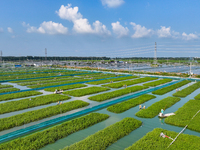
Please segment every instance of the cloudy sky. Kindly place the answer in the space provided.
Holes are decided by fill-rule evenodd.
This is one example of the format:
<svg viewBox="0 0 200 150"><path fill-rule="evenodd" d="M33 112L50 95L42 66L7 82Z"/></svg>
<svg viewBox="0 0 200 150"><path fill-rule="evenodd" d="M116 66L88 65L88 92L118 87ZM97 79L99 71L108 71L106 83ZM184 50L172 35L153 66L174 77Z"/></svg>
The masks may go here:
<svg viewBox="0 0 200 150"><path fill-rule="evenodd" d="M157 55L160 57L168 57L193 56L200 57L200 0L194 0L190 1L186 0L179 1L171 0L121 0L47 0L0 0L0 51L2 51L4 56L44 56L45 52L45 48L47 48L48 56L89 56L128 57L147 56L154 57L154 52L155 42L157 42Z"/></svg>

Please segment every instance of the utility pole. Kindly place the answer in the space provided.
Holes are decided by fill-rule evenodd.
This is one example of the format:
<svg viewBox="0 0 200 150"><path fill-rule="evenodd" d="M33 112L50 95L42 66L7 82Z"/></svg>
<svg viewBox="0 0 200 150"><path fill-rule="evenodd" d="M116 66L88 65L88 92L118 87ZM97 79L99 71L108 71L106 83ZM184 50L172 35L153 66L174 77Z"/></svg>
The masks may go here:
<svg viewBox="0 0 200 150"><path fill-rule="evenodd" d="M1 50L0 62L1 64L2 62L2 52Z"/></svg>
<svg viewBox="0 0 200 150"><path fill-rule="evenodd" d="M45 47L45 61L47 61L47 49Z"/></svg>
<svg viewBox="0 0 200 150"><path fill-rule="evenodd" d="M47 48L45 48L45 62L47 59Z"/></svg>
<svg viewBox="0 0 200 150"><path fill-rule="evenodd" d="M155 45L154 58L154 64L157 64L157 53L156 55L157 51L157 45L155 41Z"/></svg>

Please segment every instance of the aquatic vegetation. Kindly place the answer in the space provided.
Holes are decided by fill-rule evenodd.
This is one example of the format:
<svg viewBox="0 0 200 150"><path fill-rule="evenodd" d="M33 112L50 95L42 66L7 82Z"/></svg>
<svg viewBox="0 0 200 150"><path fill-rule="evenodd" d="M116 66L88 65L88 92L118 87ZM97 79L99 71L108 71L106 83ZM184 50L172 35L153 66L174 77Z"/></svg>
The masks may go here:
<svg viewBox="0 0 200 150"><path fill-rule="evenodd" d="M162 131L165 135L166 135L172 138L174 138L179 134L176 132L167 130L159 128L157 128L152 131L148 133L143 137L136 142L131 146L125 149L126 150L140 150L144 149L149 150L162 150L167 149L167 148L172 141L171 139L167 138L163 138L159 136ZM178 138L176 140L168 149L173 150L195 150L199 149L200 145L200 137L192 135L184 134L180 134Z"/></svg>
<svg viewBox="0 0 200 150"><path fill-rule="evenodd" d="M104 86L112 88L119 88L124 86L125 84L127 86L140 83L149 81L154 80L158 79L157 78L146 77L142 78L141 78L133 80L125 81L114 83L106 84L101 86Z"/></svg>
<svg viewBox="0 0 200 150"><path fill-rule="evenodd" d="M193 98L196 100L200 100L200 94L199 94Z"/></svg>
<svg viewBox="0 0 200 150"><path fill-rule="evenodd" d="M156 96L147 94L143 94L145 95L142 95L136 98L131 99L127 101L122 102L108 107L107 110L111 112L117 113L121 113L129 109L145 102L151 100L151 99L156 98Z"/></svg>
<svg viewBox="0 0 200 150"><path fill-rule="evenodd" d="M100 150L104 150L110 145L117 141L119 139L127 135L134 130L141 126L142 122L133 118L128 117L114 124L109 126L104 129L99 131L94 134L89 136L83 140L65 148L62 150L78 150L82 149L87 150L91 149Z"/></svg>
<svg viewBox="0 0 200 150"><path fill-rule="evenodd" d="M199 88L200 88L200 82L196 82L198 83L195 83L186 88L182 89L181 91L177 91L177 92L173 94L173 96L180 97L185 97L193 92Z"/></svg>
<svg viewBox="0 0 200 150"><path fill-rule="evenodd" d="M163 88L152 92L153 94L162 95L171 91L182 86L187 84L191 82L192 81L187 80L183 80L183 81L177 83Z"/></svg>
<svg viewBox="0 0 200 150"><path fill-rule="evenodd" d="M0 150L20 149L27 150L36 150L41 148L49 144L53 143L58 140L63 138L80 130L82 130L93 125L105 120L110 116L106 114L95 113L91 113L88 115L82 116L82 117L74 119L70 121L65 122L61 124L42 131L37 132L27 136L10 141L6 143L1 144L0 146Z"/></svg>
<svg viewBox="0 0 200 150"><path fill-rule="evenodd" d="M75 84L71 85L68 85L56 87L48 88L46 88L43 90L53 92L57 89L58 90L62 90L60 89L65 90L73 89L78 88L85 87L88 85L82 84Z"/></svg>
<svg viewBox="0 0 200 150"><path fill-rule="evenodd" d="M17 100L19 101L14 101L3 103L0 104L0 114L16 111L24 109L31 108L37 106L48 104L55 102L61 101L63 100L67 100L71 98L68 96L55 94L51 94L49 95L40 96L36 97L27 99Z"/></svg>
<svg viewBox="0 0 200 150"><path fill-rule="evenodd" d="M99 101L99 102L107 100L113 98L127 94L138 91L148 88L147 86L132 86L134 87L129 87L127 88L114 91L101 94L100 94L93 96L89 97L88 99L95 101Z"/></svg>
<svg viewBox="0 0 200 150"><path fill-rule="evenodd" d="M188 126L187 128L192 130L200 132L200 112L197 114L191 122L190 121L195 114L200 110L200 101L198 100L191 100L186 103L174 113L177 115L171 116L165 119L165 122L172 125L184 127L185 126L188 124Z"/></svg>
<svg viewBox="0 0 200 150"><path fill-rule="evenodd" d="M33 88L37 88L50 86L57 85L65 84L72 83L81 82L85 81L89 81L91 79L79 79L79 80L65 81L60 82L48 83L43 84L39 85L31 85L26 87Z"/></svg>
<svg viewBox="0 0 200 150"><path fill-rule="evenodd" d="M137 76L127 76L125 77L115 78L98 81L90 82L87 84L99 85L100 84L112 82L120 81L129 79L138 78Z"/></svg>
<svg viewBox="0 0 200 150"><path fill-rule="evenodd" d="M3 93L15 91L19 91L21 89L15 88L7 88L3 89L0 89L0 93Z"/></svg>
<svg viewBox="0 0 200 150"><path fill-rule="evenodd" d="M62 93L65 94L69 94L69 95L78 97L91 94L97 93L105 91L110 90L109 88L99 87L87 87L89 88L79 89L68 91Z"/></svg>
<svg viewBox="0 0 200 150"><path fill-rule="evenodd" d="M9 88L14 86L12 85L4 84L2 85L1 83L0 88L0 89L5 88Z"/></svg>
<svg viewBox="0 0 200 150"><path fill-rule="evenodd" d="M90 104L88 103L80 100L76 100L74 101L68 102L58 105L52 106L45 108L32 111L30 111L20 114L5 118L0 119L0 125L1 123L0 130L0 131L11 128L25 124L39 120L59 114L75 109L84 107Z"/></svg>
<svg viewBox="0 0 200 150"><path fill-rule="evenodd" d="M10 100L13 99L25 97L37 95L43 94L41 92L35 91L25 91L27 92L22 92L9 94L1 95L0 97L0 101Z"/></svg>
<svg viewBox="0 0 200 150"><path fill-rule="evenodd" d="M77 78L73 77L65 77L67 78L62 78L58 79L56 78L49 80L42 80L38 81L28 82L19 83L19 85L23 86L32 85L36 85L48 83L52 83L55 82L53 83L57 82L66 81L70 81L79 79L81 78L75 77Z"/></svg>
<svg viewBox="0 0 200 150"><path fill-rule="evenodd" d="M153 104L149 107L147 109L143 109L137 112L135 115L139 117L146 118L152 118L159 114L159 113L161 110L162 109L166 109L170 107L176 103L177 102L181 100L180 98L176 97L167 97Z"/></svg>
<svg viewBox="0 0 200 150"><path fill-rule="evenodd" d="M156 81L143 84L145 86L154 86L152 87L156 86L167 83L172 81L172 79L163 79Z"/></svg>

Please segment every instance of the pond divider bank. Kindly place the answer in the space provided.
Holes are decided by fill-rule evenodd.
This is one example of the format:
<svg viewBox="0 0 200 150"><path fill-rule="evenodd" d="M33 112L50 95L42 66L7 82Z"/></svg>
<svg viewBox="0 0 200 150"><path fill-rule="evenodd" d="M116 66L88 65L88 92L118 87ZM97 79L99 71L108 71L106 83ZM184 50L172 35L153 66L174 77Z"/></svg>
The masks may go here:
<svg viewBox="0 0 200 150"><path fill-rule="evenodd" d="M171 82L164 85L163 85L149 89L139 92L126 96L119 98L115 100L111 101L89 108L83 110L75 113L60 117L50 120L34 125L26 128L14 131L4 135L0 136L0 143L2 143L18 137L31 133L38 130L43 129L56 124L66 121L75 117L79 117L79 116L87 114L100 109L110 106L114 104L116 104L123 101L128 100L132 98L137 97L141 95L146 94L155 90L160 89L167 86L174 84L181 81L174 81L176 82Z"/></svg>

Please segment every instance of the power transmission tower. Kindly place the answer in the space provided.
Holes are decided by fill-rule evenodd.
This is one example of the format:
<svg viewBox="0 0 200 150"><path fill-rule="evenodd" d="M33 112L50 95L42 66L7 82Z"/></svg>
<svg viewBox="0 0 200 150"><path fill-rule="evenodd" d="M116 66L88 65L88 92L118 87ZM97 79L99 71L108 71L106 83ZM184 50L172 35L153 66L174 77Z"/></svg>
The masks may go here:
<svg viewBox="0 0 200 150"><path fill-rule="evenodd" d="M155 41L155 45L154 58L154 62L152 63L157 64L157 45Z"/></svg>
<svg viewBox="0 0 200 150"><path fill-rule="evenodd" d="M47 49L45 47L45 61L47 61Z"/></svg>

